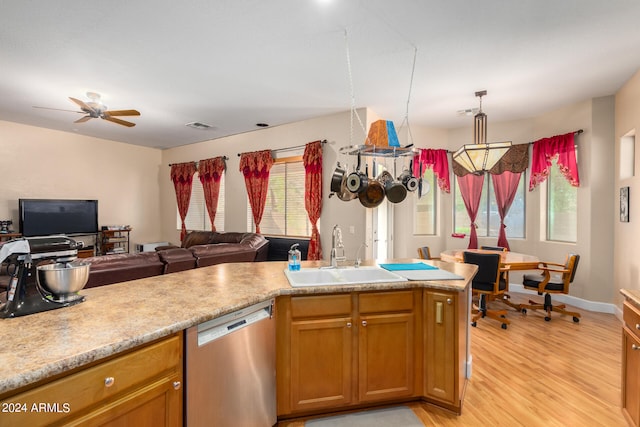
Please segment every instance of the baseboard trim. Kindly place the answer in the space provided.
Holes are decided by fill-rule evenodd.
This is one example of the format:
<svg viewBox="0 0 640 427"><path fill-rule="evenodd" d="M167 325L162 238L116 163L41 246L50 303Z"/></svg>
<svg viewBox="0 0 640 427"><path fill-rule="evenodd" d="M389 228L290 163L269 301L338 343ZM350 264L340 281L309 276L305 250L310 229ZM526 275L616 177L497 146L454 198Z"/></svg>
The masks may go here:
<svg viewBox="0 0 640 427"><path fill-rule="evenodd" d="M590 301L569 295L561 294L553 294L552 300L571 305L575 307L594 312L613 314L617 317L621 317L621 312L615 304ZM538 296L537 292L528 290L521 284L515 284L509 283L509 292L526 294Z"/></svg>

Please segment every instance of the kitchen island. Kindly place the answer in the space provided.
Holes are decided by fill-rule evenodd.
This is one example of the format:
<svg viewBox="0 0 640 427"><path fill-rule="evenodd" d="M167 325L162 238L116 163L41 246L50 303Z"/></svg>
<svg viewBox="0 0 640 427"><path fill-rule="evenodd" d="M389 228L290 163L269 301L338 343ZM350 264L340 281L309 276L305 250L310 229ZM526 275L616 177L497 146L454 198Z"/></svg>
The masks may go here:
<svg viewBox="0 0 640 427"><path fill-rule="evenodd" d="M455 320L455 337L449 337L465 363L468 355L467 325L460 321L468 313L468 293L470 280L476 272L475 266L434 261L427 262L462 276L464 280L388 283L292 288L283 273L286 262L231 263L83 290L86 301L75 306L13 319L1 320L0 336L3 344L0 360L3 368L0 374L0 401L11 402L11 397L40 386L53 379L64 378L67 374L77 372L123 354L127 354L151 343L157 344L168 337L177 336L176 341L182 340L182 332L190 327L270 298L280 299L301 296L410 290L431 290L452 295L460 295L459 301L464 310ZM5 414L0 419L19 421L20 414ZM303 262L303 268L323 265L323 262ZM459 412L459 406L443 405ZM460 389L463 390L464 378L460 378ZM418 330L424 336L428 327ZM417 396L426 394L416 390ZM74 415L72 406L68 415ZM419 260L394 260L400 262ZM170 374L180 375L179 370Z"/></svg>

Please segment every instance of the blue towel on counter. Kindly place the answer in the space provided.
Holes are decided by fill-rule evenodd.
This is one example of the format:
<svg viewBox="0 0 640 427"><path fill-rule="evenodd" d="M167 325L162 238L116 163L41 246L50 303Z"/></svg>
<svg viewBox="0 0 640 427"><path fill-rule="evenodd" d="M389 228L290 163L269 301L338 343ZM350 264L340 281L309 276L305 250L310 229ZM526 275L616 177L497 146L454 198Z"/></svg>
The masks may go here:
<svg viewBox="0 0 640 427"><path fill-rule="evenodd" d="M400 263L384 264L380 264L380 267L389 271L394 271L417 270L437 270L437 267L420 262L415 263Z"/></svg>

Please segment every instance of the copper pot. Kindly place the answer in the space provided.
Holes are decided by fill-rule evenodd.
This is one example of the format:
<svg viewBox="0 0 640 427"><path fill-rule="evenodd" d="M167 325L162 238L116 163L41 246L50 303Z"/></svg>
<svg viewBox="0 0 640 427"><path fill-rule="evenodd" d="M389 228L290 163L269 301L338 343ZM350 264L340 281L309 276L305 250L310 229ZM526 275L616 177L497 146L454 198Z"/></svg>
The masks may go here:
<svg viewBox="0 0 640 427"><path fill-rule="evenodd" d="M372 178L368 179L364 189L358 195L360 202L364 207L369 208L374 208L378 206L383 202L385 195L385 190L382 184L377 180ZM368 164L366 167L366 173L368 176Z"/></svg>

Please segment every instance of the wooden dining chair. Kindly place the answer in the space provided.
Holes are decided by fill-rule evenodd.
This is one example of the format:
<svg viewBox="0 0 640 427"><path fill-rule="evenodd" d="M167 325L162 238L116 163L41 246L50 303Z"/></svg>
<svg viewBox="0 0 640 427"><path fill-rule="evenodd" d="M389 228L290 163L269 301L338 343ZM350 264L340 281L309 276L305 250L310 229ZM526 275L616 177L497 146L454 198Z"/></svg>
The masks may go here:
<svg viewBox="0 0 640 427"><path fill-rule="evenodd" d="M566 304L553 305L551 298L551 294L568 294L570 285L574 280L580 257L578 254L568 254L564 264L560 264L549 262L543 262L538 265L539 274L525 274L523 277L523 284L525 288L537 291L538 295L544 295L544 303L539 303L529 299L529 304L520 304L522 313L526 314L528 310L536 310L540 309L546 311L545 321L551 321L551 311L559 312L564 315L568 315L572 316L575 323L579 322L581 315L577 312L566 311Z"/></svg>
<svg viewBox="0 0 640 427"><path fill-rule="evenodd" d="M419 247L417 251L418 252L418 256L420 259L433 260L440 260L440 257L432 257L430 253L430 248L427 246L422 246L424 247Z"/></svg>
<svg viewBox="0 0 640 427"><path fill-rule="evenodd" d="M474 264L478 266L478 270L472 281L472 292L475 300L477 296L477 303L474 301L474 305L472 311L473 316L471 320L471 325L475 327L478 319L487 317L501 322L501 328L505 330L510 322L506 317L507 310L496 310L488 308L488 303L495 300L502 300L508 288L508 283L504 280L503 270L500 266L501 262L500 254L469 252L465 251L463 254L463 259L465 263Z"/></svg>

